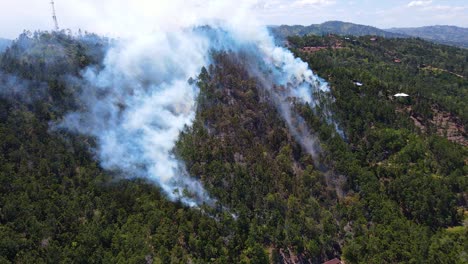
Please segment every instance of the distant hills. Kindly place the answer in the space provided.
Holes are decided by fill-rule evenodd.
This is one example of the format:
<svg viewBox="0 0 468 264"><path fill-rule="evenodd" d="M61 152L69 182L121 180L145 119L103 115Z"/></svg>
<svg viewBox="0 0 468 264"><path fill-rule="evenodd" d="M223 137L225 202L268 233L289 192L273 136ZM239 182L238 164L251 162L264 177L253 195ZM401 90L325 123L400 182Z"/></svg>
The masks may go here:
<svg viewBox="0 0 468 264"><path fill-rule="evenodd" d="M386 29L386 31L401 34L418 37L440 43L468 48L468 28L465 28L453 26L441 26L430 26L411 28L394 28Z"/></svg>
<svg viewBox="0 0 468 264"><path fill-rule="evenodd" d="M0 38L0 52L4 51L6 48L7 47L10 45L11 41L11 40L6 39L2 38Z"/></svg>
<svg viewBox="0 0 468 264"><path fill-rule="evenodd" d="M375 27L356 24L346 22L336 21L330 21L320 24L313 24L309 26L295 25L293 26L283 25L276 27L271 27L271 31L272 31L274 35L282 39L292 35L306 35L310 34L319 35L325 35L330 33L334 34L343 35L350 35L359 36L372 35L384 37L405 37L404 34L389 32Z"/></svg>
<svg viewBox="0 0 468 264"><path fill-rule="evenodd" d="M317 35L322 35L331 34L361 36L370 35L391 38L400 38L417 37L439 43L467 48L468 48L468 28L464 28L453 26L431 26L415 28L402 28L380 29L375 27L339 21L329 21L321 24L313 24L309 26L295 25L291 26L287 25L275 26L271 26L270 29L275 36L279 39L283 39L293 35L306 35L310 34Z"/></svg>

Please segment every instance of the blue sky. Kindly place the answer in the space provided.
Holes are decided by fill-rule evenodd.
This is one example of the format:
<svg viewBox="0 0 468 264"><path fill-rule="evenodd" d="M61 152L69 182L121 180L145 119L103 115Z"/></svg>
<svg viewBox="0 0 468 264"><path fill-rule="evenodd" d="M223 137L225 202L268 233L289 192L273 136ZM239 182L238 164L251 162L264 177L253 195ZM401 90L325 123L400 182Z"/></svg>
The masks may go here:
<svg viewBox="0 0 468 264"><path fill-rule="evenodd" d="M138 21L133 21L126 9L132 10L134 20L138 20L140 16L169 16L174 19L184 19L177 8L169 8L174 1L184 5L193 5L197 7L214 3L227 2L243 4L253 9L252 16L256 16L261 23L269 25L288 24L299 24L306 25L333 20L338 20L374 26L382 28L420 26L441 24L468 27L468 1L458 0L360 0L182 0L55 0L59 21L62 28L70 28L74 30L80 28L90 31L99 31L99 27L106 29L112 28L116 22L128 20L133 23L133 28L138 25ZM53 28L49 0L16 0L12 1L0 0L0 37L14 38L25 29L33 30L38 29L47 30ZM226 9L221 15L228 16L232 14ZM197 11L192 11L191 15L196 16ZM165 10L158 12L154 12L150 10Z"/></svg>
<svg viewBox="0 0 468 264"><path fill-rule="evenodd" d="M319 23L330 20L339 20L375 26L382 28L420 26L440 24L447 25L454 25L468 27L468 1L458 0L391 0L389 1L369 0L271 0L264 2L260 8L259 14L265 22L272 24L308 24Z"/></svg>

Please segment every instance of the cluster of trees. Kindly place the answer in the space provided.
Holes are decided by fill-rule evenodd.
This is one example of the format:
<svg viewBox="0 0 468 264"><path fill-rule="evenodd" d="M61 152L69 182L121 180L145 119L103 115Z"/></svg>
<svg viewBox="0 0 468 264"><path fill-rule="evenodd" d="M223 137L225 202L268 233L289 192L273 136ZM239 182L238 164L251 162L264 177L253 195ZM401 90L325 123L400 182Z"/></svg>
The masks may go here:
<svg viewBox="0 0 468 264"><path fill-rule="evenodd" d="M388 97L396 93L402 92L412 95L408 103L425 120L430 120L432 112L429 108L435 104L459 117L465 127L468 123L468 107L464 99L468 96L468 51L464 49L436 44L418 39L391 39L379 38L375 41L371 41L371 36L357 37L349 36L349 38L334 36L321 37L310 35L302 37L295 36L289 38L289 42L296 54L309 63L311 67L334 84L336 96L350 96L355 95L366 96L366 100L376 100ZM343 48L334 50L330 49L315 53L302 53L297 49L306 46L330 46L338 42ZM351 114L355 111L349 111L349 106L337 105L341 112ZM362 87L356 87L352 80L357 80L366 85ZM388 108L389 100L381 100L384 107L381 111ZM363 107L368 107L375 104L367 104ZM363 108L359 105L358 110ZM353 119L343 118L347 120Z"/></svg>
<svg viewBox="0 0 468 264"><path fill-rule="evenodd" d="M239 222L244 222L246 239L270 248L278 255L284 250L288 250L288 257L295 257L319 262L339 254L339 213L336 209L336 191L327 185L325 173L314 168L314 161L300 146L289 132L276 109L269 101L267 95L263 95L256 79L250 76L248 71L236 62L235 55L228 53L214 54L214 64L207 69L203 69L198 79L198 85L201 90L198 105L198 111L195 124L182 134L177 146L178 153L186 163L191 175L198 175L204 183L209 192L236 214Z"/></svg>
<svg viewBox="0 0 468 264"><path fill-rule="evenodd" d="M298 49L310 43L328 45L337 41L335 36L321 37L307 36L302 38L290 38L294 51L322 76L327 76L330 81L335 99L335 114L346 133L348 142L345 146L334 139L321 138L336 163L335 169L347 175L351 190L345 200L351 199L353 203L344 207L350 226L346 235L347 241L343 249L345 259L350 263L382 263L411 262L462 263L467 261L466 250L466 239L457 240L467 234L467 227L446 228L461 225L466 214L467 168L466 164L467 148L434 134L434 130L422 131L411 121L409 114L401 109L411 107L413 115L422 117L428 127L434 125L429 122L434 105L456 117L466 124L467 105L464 101L468 88L466 67L468 55L467 50L432 44L421 40L409 39L380 39L373 41L368 37L355 38L356 41L341 39L343 49L328 49L313 53L304 53ZM410 99L399 100L391 96L399 92L405 92L411 95ZM302 107L303 114L313 127L314 121L308 108ZM450 69L453 73L442 71L428 71L423 68L429 64L441 69ZM455 247L442 249L439 243L447 243ZM362 82L363 86L354 85L356 81ZM436 254L438 262L433 258Z"/></svg>
<svg viewBox="0 0 468 264"><path fill-rule="evenodd" d="M0 57L0 69L4 75L15 76L16 83L6 80L0 88L0 263L188 263L231 263L238 262L242 251L246 250L246 256L259 253L254 243L246 247L238 242L238 222L233 222L231 217L225 222L220 222L199 210L194 210L167 200L158 187L142 180L118 180L119 176L103 171L93 159L90 149L94 144L92 139L69 134L52 128L51 124L63 117L66 112L75 109L80 102L76 100L79 86L72 83L73 77L78 77L79 71L90 65L99 67L108 41L92 35L87 35L77 39L63 34L38 32L34 34L24 33ZM18 85L23 85L22 95L6 90ZM38 93L37 90L45 88L45 93Z"/></svg>
<svg viewBox="0 0 468 264"><path fill-rule="evenodd" d="M120 174L101 170L89 151L94 145L93 139L50 128L52 124L80 104L77 96L79 87L71 81L87 66L100 67L108 41L93 35L73 37L60 33L26 32L0 55L0 72L21 77L24 95L35 100L24 100L24 96L12 96L6 91L0 92L0 262L9 263L281 263L293 259L316 264L341 255L348 263L390 263L405 262L463 263L467 261L467 228L461 225L466 213L467 167L465 163L467 149L431 132L419 130L401 108L410 106L417 116L429 117L434 104L460 118L466 124L466 103L462 102L467 90L466 80L448 72L423 70L422 63L466 76L466 51L432 44L418 40L379 40L378 44L364 37L355 42L344 42L342 49L329 49L314 53L301 53L298 48L311 44L329 45L337 41L331 37L307 37L290 39L294 51L322 76L330 80L335 100L332 105L335 118L347 136L343 139L308 106L296 102L295 109L321 141L322 154L319 161L313 160L295 141L259 83L231 52L213 53L213 64L202 70L196 81L200 89L197 114L193 127L186 128L177 143L175 153L185 161L190 174L200 179L220 206L194 209L167 200L158 187L143 180L120 179ZM390 95L402 91L411 94L410 100L396 100ZM47 88L43 94L36 91L42 82ZM361 87L354 86L353 79L365 84ZM397 64L393 60L395 56L403 62Z"/></svg>

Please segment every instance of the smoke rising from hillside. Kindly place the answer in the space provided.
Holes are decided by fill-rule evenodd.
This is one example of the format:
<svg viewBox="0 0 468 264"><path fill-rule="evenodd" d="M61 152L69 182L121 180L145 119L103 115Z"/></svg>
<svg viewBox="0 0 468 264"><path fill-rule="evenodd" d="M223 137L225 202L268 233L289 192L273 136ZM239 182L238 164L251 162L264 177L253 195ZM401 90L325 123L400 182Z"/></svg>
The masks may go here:
<svg viewBox="0 0 468 264"><path fill-rule="evenodd" d="M181 198L186 204L193 206L203 202L212 203L199 182L189 177L183 165L174 155L172 151L179 134L185 126L190 126L195 116L195 102L198 90L186 81L191 77L197 75L201 67L207 63L206 55L209 43L190 32L180 30L179 32L154 34L122 41L108 51L104 64L105 68L101 70L91 68L83 73L84 81L81 101L85 103L84 111L69 114L61 125L75 131L96 137L99 145L98 156L102 166L107 169L118 170L128 177L144 177L156 182L171 199ZM184 196L184 190L191 191L190 198Z"/></svg>
<svg viewBox="0 0 468 264"><path fill-rule="evenodd" d="M47 100L48 95L49 91L47 84L42 82L36 81L32 81L24 80L19 77L15 75L5 73L0 70L0 97L18 100L23 102L27 104L31 104L37 100Z"/></svg>
<svg viewBox="0 0 468 264"><path fill-rule="evenodd" d="M163 1L156 6L152 1L141 0L131 4L126 1L117 1L120 5L94 4L93 8L117 6L115 12L106 11L95 23L105 29L107 24L119 29L122 37L107 52L103 69L89 68L83 74L82 110L66 116L61 126L76 132L94 136L98 143L98 157L103 168L120 171L129 177L144 177L157 183L171 200L179 199L189 206L214 203L204 189L200 182L188 175L184 165L173 153L175 143L184 127L192 125L195 116L198 88L188 83L187 79L197 76L201 68L210 64L210 52L214 50L248 54L252 74L262 82L262 86L270 95L293 135L314 158L317 152L317 142L303 121L292 109L291 97L314 106L317 102L313 95L319 92L328 92L328 87L308 68L307 64L296 58L288 51L275 45L266 28L259 26L249 12L255 2L249 1ZM118 14L127 10L126 20ZM80 2L81 7L87 7L88 1ZM155 12L160 15L153 20ZM199 25L209 25L203 29ZM73 0L71 6L78 4Z"/></svg>

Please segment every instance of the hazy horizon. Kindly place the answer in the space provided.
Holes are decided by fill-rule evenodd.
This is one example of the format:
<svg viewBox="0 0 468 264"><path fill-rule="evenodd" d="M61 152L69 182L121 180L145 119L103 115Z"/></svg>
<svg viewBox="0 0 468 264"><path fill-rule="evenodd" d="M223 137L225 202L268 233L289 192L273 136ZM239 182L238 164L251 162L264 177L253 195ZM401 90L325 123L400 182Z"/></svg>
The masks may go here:
<svg viewBox="0 0 468 264"><path fill-rule="evenodd" d="M319 23L303 24L271 24L266 26L306 26L317 25L329 22L338 22L349 23L359 25L374 27L384 30L386 29L397 28L417 28L421 27L442 26L446 26L464 28L468 28L468 26L462 26L446 24L433 24L418 26L398 26L382 27L378 27L374 25L372 25L361 23L348 21L340 20L326 20L328 21L317 22Z"/></svg>
<svg viewBox="0 0 468 264"><path fill-rule="evenodd" d="M395 28L418 28L422 27L441 26L446 26L464 28L468 28L468 27L455 25L445 24L434 24L418 26L397 26L385 27L385 28L372 25L363 24L363 23L354 22L338 20L329 20L321 22L308 24L265 24L265 26L303 26L305 27L313 25L323 24L323 23L336 21L345 23L349 23L366 26L375 27L379 29L385 30ZM11 40L13 40L19 36L24 30L28 30L32 32L36 30L53 31L53 27L48 29L25 29L19 32L15 36L11 36L11 37L1 35L1 31L0 34L0 39ZM75 31L71 29L73 33L76 33L78 29L85 30L83 29L79 28ZM69 30L69 28L61 28L61 30ZM88 30L89 33L95 33L92 31Z"/></svg>

